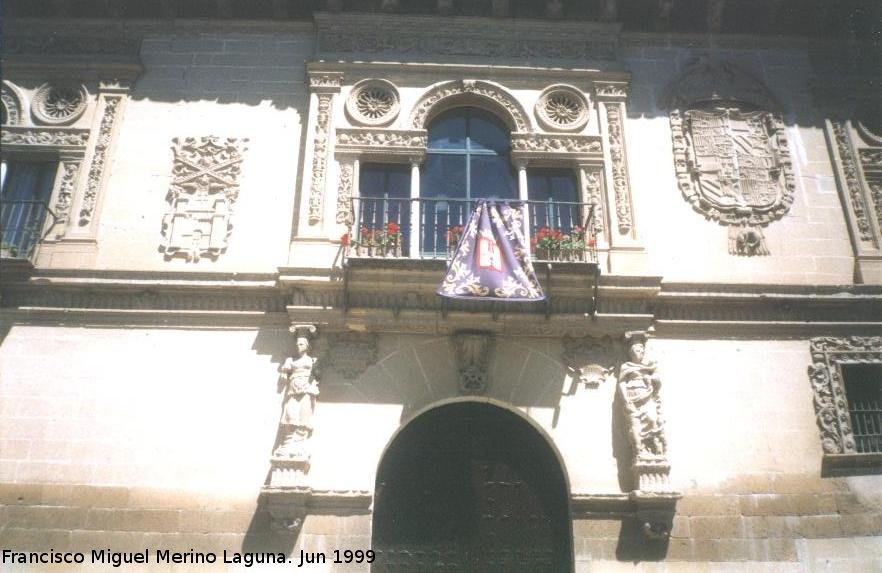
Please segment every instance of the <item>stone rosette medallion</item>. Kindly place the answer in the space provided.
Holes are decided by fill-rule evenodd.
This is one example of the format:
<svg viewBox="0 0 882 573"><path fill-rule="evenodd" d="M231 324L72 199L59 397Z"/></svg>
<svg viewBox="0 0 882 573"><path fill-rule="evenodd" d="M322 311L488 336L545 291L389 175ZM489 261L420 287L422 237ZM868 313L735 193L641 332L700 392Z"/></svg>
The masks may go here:
<svg viewBox="0 0 882 573"><path fill-rule="evenodd" d="M366 79L354 85L346 102L345 109L348 117L354 124L373 127L390 125L397 117L400 110L400 101L397 89L392 83L381 79Z"/></svg>
<svg viewBox="0 0 882 573"><path fill-rule="evenodd" d="M47 83L38 88L33 97L31 104L31 112L36 122L45 125L68 125L73 123L81 117L86 109L89 95L83 85L64 84L54 85Z"/></svg>
<svg viewBox="0 0 882 573"><path fill-rule="evenodd" d="M589 104L587 99L581 91L571 86L560 84L550 86L543 91L535 104L534 113L540 125L547 131L564 132L574 132L582 130L588 122L589 116Z"/></svg>

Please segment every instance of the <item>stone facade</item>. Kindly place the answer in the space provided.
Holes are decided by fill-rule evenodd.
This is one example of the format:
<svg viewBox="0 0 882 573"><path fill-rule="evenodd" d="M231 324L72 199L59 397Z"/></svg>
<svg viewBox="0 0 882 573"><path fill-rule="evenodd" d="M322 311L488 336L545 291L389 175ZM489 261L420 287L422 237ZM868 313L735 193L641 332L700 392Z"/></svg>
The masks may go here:
<svg viewBox="0 0 882 573"><path fill-rule="evenodd" d="M324 13L300 21L281 3L279 21L174 20L133 19L107 36L98 21L45 18L6 19L3 34L10 37L2 85L4 163L50 157L59 164L49 204L56 216L29 261L3 259L0 283L0 546L18 551L173 550L285 553L370 548L374 542L379 467L414 421L442 406L479 402L512 414L552 453L564 475L572 570L727 568L778 571L882 568L882 487L880 454L856 455L842 395L841 363L882 364L882 283L879 272L878 128L850 104L837 114L807 90L823 73L809 38L620 31L617 2L603 2L603 22L552 21L565 4L551 2L532 19L513 17L508 2L493 2L492 18ZM512 172L522 199L532 169L562 168L572 171L583 203L594 207L599 283L577 263L536 266L549 303L528 308L441 303L433 292L444 272L443 260L343 260L363 164L398 164L411 174L411 197L418 198L432 118L462 105L493 112L511 132ZM717 136L719 157L763 161L754 171L727 174L695 147ZM703 113L729 118L725 132L708 134L682 122ZM709 30L726 26L720 1L708 14ZM701 81L670 83L695 71L696 62L709 62ZM660 7L657 31L674 28L671 7ZM724 178L737 191L712 195ZM757 179L764 192L746 191Z"/></svg>

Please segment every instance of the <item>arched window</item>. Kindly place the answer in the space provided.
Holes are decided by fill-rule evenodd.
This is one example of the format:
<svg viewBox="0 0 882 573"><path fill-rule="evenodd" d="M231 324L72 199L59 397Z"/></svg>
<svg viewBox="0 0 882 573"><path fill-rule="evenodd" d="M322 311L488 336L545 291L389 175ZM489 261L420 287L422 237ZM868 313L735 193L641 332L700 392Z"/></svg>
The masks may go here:
<svg viewBox="0 0 882 573"><path fill-rule="evenodd" d="M517 199L517 179L510 160L510 132L493 114L477 108L461 107L443 112L429 124L427 158L421 172L420 189L424 235L421 248L423 252L444 252L448 246L445 236L448 229L465 223L475 198Z"/></svg>

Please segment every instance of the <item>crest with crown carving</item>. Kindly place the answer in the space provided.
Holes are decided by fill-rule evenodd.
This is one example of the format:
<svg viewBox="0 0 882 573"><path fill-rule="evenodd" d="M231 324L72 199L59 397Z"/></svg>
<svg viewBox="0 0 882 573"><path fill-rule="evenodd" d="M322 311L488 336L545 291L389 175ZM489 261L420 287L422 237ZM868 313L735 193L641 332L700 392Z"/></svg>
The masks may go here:
<svg viewBox="0 0 882 573"><path fill-rule="evenodd" d="M742 256L769 255L762 229L785 215L793 202L795 187L792 165L784 124L778 112L779 106L760 81L731 63L713 63L705 58L692 63L668 90L667 103L669 108L678 185L684 197L697 212L729 228L729 253Z"/></svg>

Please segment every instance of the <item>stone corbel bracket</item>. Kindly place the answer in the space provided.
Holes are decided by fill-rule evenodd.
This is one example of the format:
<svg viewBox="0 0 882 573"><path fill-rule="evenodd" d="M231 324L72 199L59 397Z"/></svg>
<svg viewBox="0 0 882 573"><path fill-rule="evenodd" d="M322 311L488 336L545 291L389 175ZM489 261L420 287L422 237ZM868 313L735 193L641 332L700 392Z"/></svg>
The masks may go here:
<svg viewBox="0 0 882 573"><path fill-rule="evenodd" d="M261 492L258 503L267 508L271 518L271 528L279 534L289 534L295 536L299 533L308 514L322 513L332 509L347 515L368 514L373 500L372 492L365 490L342 490L314 489L309 487L287 488L264 487Z"/></svg>
<svg viewBox="0 0 882 573"><path fill-rule="evenodd" d="M455 346L458 369L460 376L460 393L467 395L480 395L485 393L487 388L488 376L487 368L493 339L491 334L487 332L458 332L453 335L453 341Z"/></svg>
<svg viewBox="0 0 882 573"><path fill-rule="evenodd" d="M511 140L512 149L511 154L512 161L524 160L529 161L531 165L546 163L558 164L562 163L575 164L603 164L603 154L602 137L593 135L557 134L513 133Z"/></svg>
<svg viewBox="0 0 882 573"><path fill-rule="evenodd" d="M676 503L683 495L678 492L650 493L646 492L633 492L628 496L635 507L635 514L646 541L651 542L663 541L669 538L676 509Z"/></svg>

